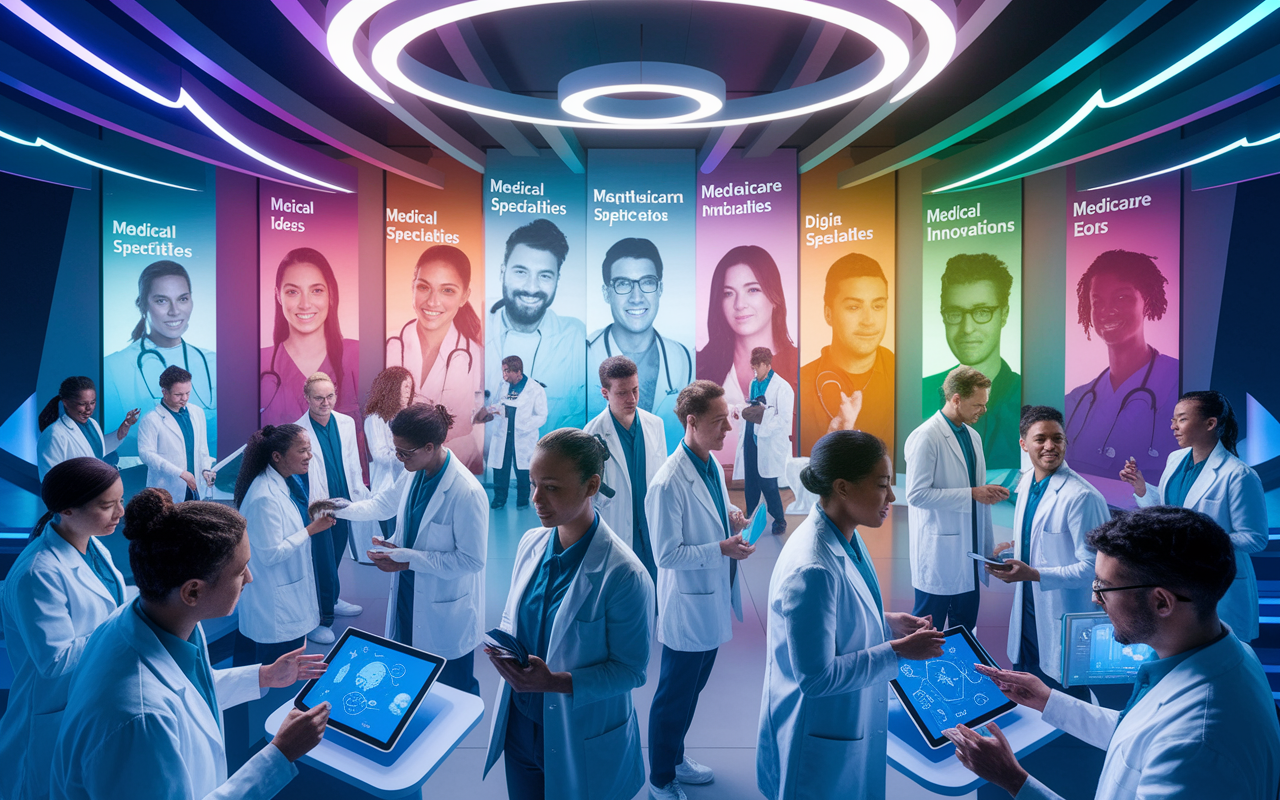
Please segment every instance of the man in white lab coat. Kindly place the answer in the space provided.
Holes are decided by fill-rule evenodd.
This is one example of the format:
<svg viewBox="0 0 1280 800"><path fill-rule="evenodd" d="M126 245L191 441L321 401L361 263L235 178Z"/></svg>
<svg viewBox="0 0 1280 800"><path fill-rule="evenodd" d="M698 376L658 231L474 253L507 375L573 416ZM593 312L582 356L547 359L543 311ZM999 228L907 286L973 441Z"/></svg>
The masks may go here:
<svg viewBox="0 0 1280 800"><path fill-rule="evenodd" d="M740 510L730 504L723 474L713 453L723 447L725 435L732 427L723 387L710 381L698 380L683 389L677 398L676 411L686 430L681 447L667 459L650 484L645 510L651 527L658 572L658 640L663 644L660 678L649 716L650 796L656 800L684 800L681 784L705 784L715 779L712 770L684 755L684 741L696 708L698 696L707 683L719 646L732 638L732 617L742 620L742 604L737 562L750 556L756 548L744 542L740 532L747 524Z"/></svg>
<svg viewBox="0 0 1280 800"><path fill-rule="evenodd" d="M216 479L208 449L206 421L203 408L188 403L192 389L192 377L190 371L172 364L160 374L159 383L162 393L161 402L140 421L137 444L139 457L147 467L147 486L166 489L175 500L197 500L203 487L211 487Z"/></svg>
<svg viewBox="0 0 1280 800"><path fill-rule="evenodd" d="M756 372L748 391L747 406L732 409L734 418L741 420L742 430L738 437L738 447L733 459L733 480L744 480L747 499L747 516L752 515L763 493L765 506L773 522L773 535L787 533L787 518L782 506L782 494L778 490L778 482L791 456L791 424L795 417L796 395L792 385L773 374L773 352L766 347L756 347L751 352L751 369ZM751 420L747 409L757 409L758 423Z"/></svg>
<svg viewBox="0 0 1280 800"><path fill-rule="evenodd" d="M1280 726L1269 685L1256 655L1218 618L1217 603L1230 586L1236 571L1235 552L1228 534L1207 515L1177 507L1155 507L1125 514L1091 532L1087 541L1097 552L1094 599L1105 608L1120 644L1142 643L1154 648L1159 658L1141 665L1130 701L1123 711L1102 708L1051 689L1031 674L979 667L1013 700L1042 712L1044 721L1107 752L1095 797L1099 800L1138 798L1230 798L1234 800L1275 800L1280 782ZM1055 799L1059 796L1022 770L999 727L989 723L990 738L962 726L947 731L961 762L980 776L1019 798Z"/></svg>
<svg viewBox="0 0 1280 800"><path fill-rule="evenodd" d="M985 484L986 470L982 439L971 426L985 413L992 382L975 368L961 365L950 372L944 380L945 406L909 435L905 447L912 583L915 593L913 616L931 616L938 629L961 625L972 630L976 624L979 605L979 580L988 581L968 552L989 553L994 543L990 506L1009 497L1007 488Z"/></svg>
<svg viewBox="0 0 1280 800"><path fill-rule="evenodd" d="M514 464L516 474L517 508L523 509L529 506L529 467L543 426L548 420L547 396L543 385L525 374L523 362L519 356L510 355L502 359L502 384L499 403L488 408L495 429L489 445L488 466L493 470L494 497L490 505L492 509L504 508L508 496L511 470Z"/></svg>

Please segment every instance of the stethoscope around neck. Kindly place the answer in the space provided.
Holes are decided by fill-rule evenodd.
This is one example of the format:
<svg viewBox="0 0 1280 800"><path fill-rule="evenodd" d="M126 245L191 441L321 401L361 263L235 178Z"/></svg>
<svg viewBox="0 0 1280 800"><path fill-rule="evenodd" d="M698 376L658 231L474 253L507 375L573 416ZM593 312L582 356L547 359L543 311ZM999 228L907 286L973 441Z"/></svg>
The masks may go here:
<svg viewBox="0 0 1280 800"><path fill-rule="evenodd" d="M182 339L181 346L183 358L183 368L190 372L189 350L194 349L201 359L206 375L206 385L208 389L208 398L202 397L200 392L196 388L193 380L192 391L199 405L212 411L216 409L216 392L213 384L211 371L207 358L199 347L192 348ZM136 359L136 367L151 399L158 401L161 399L155 395L151 382L147 380L144 369L144 362L149 355L159 361L163 369L170 366L158 349L148 347L149 334L144 334L139 340L139 347L140 351Z"/></svg>
<svg viewBox="0 0 1280 800"><path fill-rule="evenodd" d="M466 373L470 374L474 365L474 360L471 348L471 340L463 335L455 328L455 343L453 348L446 356L446 362L444 378L442 385L447 386L452 362L455 356L462 355L466 357L467 363ZM411 320L403 326L399 334L390 338L387 343L398 342L401 350L400 361L402 366L408 368L405 359L406 350L405 343L405 338L411 327L416 326L418 320Z"/></svg>
<svg viewBox="0 0 1280 800"><path fill-rule="evenodd" d="M1109 445L1109 440L1126 407L1136 395L1147 395L1151 416L1151 429L1147 454L1152 457L1158 457L1159 453L1154 444L1154 435L1156 427L1157 401L1154 391L1147 386L1154 369L1157 353L1149 344L1150 357L1140 385L1126 393L1122 399L1118 410L1097 452L1107 458L1115 458L1116 450ZM1074 419L1088 397L1089 407L1085 414L1078 432L1087 426L1088 421L1097 400L1096 387L1111 369L1107 367L1093 380L1089 387L1081 396L1067 421L1066 429L1069 439L1073 438L1070 432Z"/></svg>
<svg viewBox="0 0 1280 800"><path fill-rule="evenodd" d="M677 395L683 387L677 387L672 380L670 370L670 360L668 355L665 341L658 331L653 331L662 352L662 359L667 385L666 395ZM614 323L609 323L598 337L603 339L607 357L613 357L609 336ZM688 370L687 374L692 375L693 370L692 362L687 349L683 347L688 365ZM594 341L588 345L593 345Z"/></svg>

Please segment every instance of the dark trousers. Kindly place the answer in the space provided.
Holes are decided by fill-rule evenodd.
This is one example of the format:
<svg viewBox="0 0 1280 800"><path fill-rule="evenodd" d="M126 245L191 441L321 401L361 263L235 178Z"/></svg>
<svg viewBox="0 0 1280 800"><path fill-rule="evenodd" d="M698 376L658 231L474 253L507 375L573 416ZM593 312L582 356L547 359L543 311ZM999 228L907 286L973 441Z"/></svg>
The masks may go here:
<svg viewBox="0 0 1280 800"><path fill-rule="evenodd" d="M543 727L520 712L514 703L509 703L507 728L504 744L504 762L509 800L545 800L544 746Z"/></svg>
<svg viewBox="0 0 1280 800"><path fill-rule="evenodd" d="M700 693L707 684L719 648L701 652L686 652L673 650L664 645L662 649L660 679L650 710L649 727L650 782L659 788L664 787L675 779L675 768L684 761L684 740L692 721Z"/></svg>
<svg viewBox="0 0 1280 800"><path fill-rule="evenodd" d="M480 697L480 690L478 682L474 675L474 650L459 658L448 661L441 672L437 682Z"/></svg>
<svg viewBox="0 0 1280 800"><path fill-rule="evenodd" d="M785 512L782 502L777 478L761 478L758 468L758 448L754 437L749 431L744 437L744 456L745 478L744 486L747 516L750 517L758 504L762 491L769 516L775 521L785 520Z"/></svg>
<svg viewBox="0 0 1280 800"><path fill-rule="evenodd" d="M514 465L514 441L509 437L505 451L502 466L494 471L494 500L499 503L505 503L508 497L511 470ZM517 506L525 506L529 504L530 483L528 470L523 470L515 468L517 500Z"/></svg>
<svg viewBox="0 0 1280 800"><path fill-rule="evenodd" d="M340 593L340 583L338 568L350 537L350 523L346 520L339 520L334 526L311 537L311 549L320 613L320 625L326 627L332 626L335 618L334 607Z"/></svg>
<svg viewBox="0 0 1280 800"><path fill-rule="evenodd" d="M263 698L233 707L224 712L226 749L229 772L233 772L260 749L260 744L265 737L264 726L266 720L274 710L295 694L301 686L268 690ZM305 638L278 643L257 643L236 631L232 659L233 666L248 666L256 664L270 665L281 656L304 645Z"/></svg>
<svg viewBox="0 0 1280 800"><path fill-rule="evenodd" d="M940 631L950 627L962 626L972 631L976 625L980 599L980 590L976 588L969 592L953 595L935 595L916 589L914 593L915 599L912 614L916 616L932 615L932 622Z"/></svg>

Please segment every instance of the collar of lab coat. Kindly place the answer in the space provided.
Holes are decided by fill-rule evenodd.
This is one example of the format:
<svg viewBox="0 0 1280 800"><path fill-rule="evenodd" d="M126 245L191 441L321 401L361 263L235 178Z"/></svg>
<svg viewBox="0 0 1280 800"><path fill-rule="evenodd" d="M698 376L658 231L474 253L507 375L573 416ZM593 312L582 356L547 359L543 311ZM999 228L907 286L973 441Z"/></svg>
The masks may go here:
<svg viewBox="0 0 1280 800"><path fill-rule="evenodd" d="M827 518L816 502L810 514L818 535L827 548L837 560L836 563L841 565L846 579L851 583L864 605L872 609L879 609L876 600L872 595L870 588L852 563L841 544L834 538L843 534L827 524Z"/></svg>
<svg viewBox="0 0 1280 800"><path fill-rule="evenodd" d="M719 512L701 475L682 448L677 448L671 457L677 457L682 476L691 484L691 492L711 515L714 519L719 519ZM718 467L722 486L724 482L723 467ZM709 458L714 459L715 453L709 454ZM726 512L728 505L726 501Z"/></svg>
<svg viewBox="0 0 1280 800"><path fill-rule="evenodd" d="M444 471L436 488L423 513L419 523L420 531L434 517L440 506L450 494L451 487L458 478L461 470L466 470L460 459L449 450L448 463L443 467ZM408 520L407 506L412 490L412 482L417 473L409 477L402 497L400 515ZM419 535L415 540L415 545L420 544L424 547L427 542L426 537Z"/></svg>
<svg viewBox="0 0 1280 800"><path fill-rule="evenodd" d="M610 459L616 461L622 467L619 474L630 488L630 472L627 467L626 455L615 427L610 409L606 407L597 417L599 424L595 426L605 440L610 454ZM647 453L653 441L662 441L665 451L665 440L664 431L659 429L662 420L644 410L637 407L636 420L633 424L639 423L645 438L645 449ZM650 464L646 457L646 470L650 478L660 464Z"/></svg>
<svg viewBox="0 0 1280 800"><path fill-rule="evenodd" d="M300 523L299 528L304 528L310 520L303 519L293 501L289 485L284 477L273 467L268 465L258 477L266 480L268 489L281 497L287 513L295 513ZM254 491L251 484L250 492Z"/></svg>
<svg viewBox="0 0 1280 800"><path fill-rule="evenodd" d="M1183 506L1191 509L1217 480L1217 473L1229 460L1229 454L1220 440L1207 459L1204 467L1188 491ZM1187 452L1191 452L1188 447Z"/></svg>
<svg viewBox="0 0 1280 800"><path fill-rule="evenodd" d="M53 529L52 523L47 523L41 534L40 541L54 556L62 567L70 572L78 582L96 594L108 600L112 606L116 606L116 601L90 567L83 556L69 543ZM104 560L116 573L123 594L126 587L122 578L115 569L104 546L97 542L95 537L90 537L88 547L96 548Z"/></svg>
<svg viewBox="0 0 1280 800"><path fill-rule="evenodd" d="M308 486L311 499L328 498L327 469L319 443L317 432L313 426L309 411L304 413L297 422L308 433L312 449L312 458L308 471ZM355 498L358 491L352 480L353 476L346 462L346 454L348 449L355 440L354 419L335 410L331 412L330 424L338 424L342 447L338 455L347 480L348 490ZM358 482L362 485L362 479Z"/></svg>
<svg viewBox="0 0 1280 800"><path fill-rule="evenodd" d="M77 423L66 414L65 409L61 409L58 422L62 424L70 431L74 434L79 435L81 430ZM105 437L95 418L90 417L87 424L97 433L104 452L106 452L106 446Z"/></svg>
<svg viewBox="0 0 1280 800"><path fill-rule="evenodd" d="M1028 502L1030 488L1035 479L1034 467L1026 471L1022 476L1018 484L1015 517L1015 524L1013 530L1015 538L1015 551L1022 532L1021 522ZM1061 466L1050 476L1045 491L1045 496L1052 495L1056 496L1064 487L1074 473L1064 460ZM1043 499L1037 509L1037 517L1042 509L1046 509L1052 504L1046 504ZM1022 558L1026 559L1023 553Z"/></svg>
<svg viewBox="0 0 1280 800"><path fill-rule="evenodd" d="M1143 710L1138 713L1127 714L1121 724L1134 719L1145 725L1154 711L1167 702L1202 684L1215 682L1222 674L1236 667L1246 655L1243 645L1226 624L1222 623L1228 632L1226 636L1189 657L1156 684L1135 706L1134 711Z"/></svg>
<svg viewBox="0 0 1280 800"><path fill-rule="evenodd" d="M941 410L934 414L933 422L940 434L948 444L950 449L961 464L967 468L967 464L962 447L949 422ZM972 429L966 426L962 429L967 433ZM983 479L983 475L978 475L979 479Z"/></svg>

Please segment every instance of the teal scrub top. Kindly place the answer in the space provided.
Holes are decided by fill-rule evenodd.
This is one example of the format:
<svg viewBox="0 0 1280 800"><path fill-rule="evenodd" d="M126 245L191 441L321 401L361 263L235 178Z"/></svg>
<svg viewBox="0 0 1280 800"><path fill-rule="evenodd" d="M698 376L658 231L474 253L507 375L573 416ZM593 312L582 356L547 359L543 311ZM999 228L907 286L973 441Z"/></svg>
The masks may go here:
<svg viewBox="0 0 1280 800"><path fill-rule="evenodd" d="M123 601L122 589L114 573L92 542L89 542L85 552L82 557L107 590L114 598L118 607Z"/></svg>
<svg viewBox="0 0 1280 800"><path fill-rule="evenodd" d="M1207 458L1198 463L1194 463L1193 452L1188 452L1171 477L1164 498L1165 504L1171 506L1182 507L1190 489L1199 476L1207 462Z"/></svg>
<svg viewBox="0 0 1280 800"><path fill-rule="evenodd" d="M747 401L749 402L764 396L771 381L774 376L774 372L771 368L763 380L758 379L754 379L750 382ZM747 435L751 436L753 441L758 441L758 433L755 429L755 424L746 420L745 430Z"/></svg>
<svg viewBox="0 0 1280 800"><path fill-rule="evenodd" d="M976 457L968 431L967 426L963 424L957 425L943 414L944 419L950 427L961 447L968 471L970 488L978 486L976 470ZM971 532L972 538L971 551L978 552L978 525L977 500L971 500ZM973 564L974 574L974 592L978 591L978 583L979 577L978 564L975 560Z"/></svg>
<svg viewBox="0 0 1280 800"><path fill-rule="evenodd" d="M610 411L610 418L619 437L627 466L632 496L632 548L656 583L656 563L650 547L649 532L644 506L647 493L647 463L643 428L638 413L633 419L631 430L626 429ZM617 531L620 536L625 534L621 531Z"/></svg>
<svg viewBox="0 0 1280 800"><path fill-rule="evenodd" d="M176 412L166 406L166 409L176 421L182 431L186 458L186 471L195 475L195 448L194 431L189 412L185 406L180 410Z"/></svg>
<svg viewBox="0 0 1280 800"><path fill-rule="evenodd" d="M840 530L819 505L819 512L823 517L829 529L835 537L867 585L876 602L877 608L882 618L884 613L883 602L878 577L865 545L859 533L855 530L850 540L845 539Z"/></svg>
<svg viewBox="0 0 1280 800"><path fill-rule="evenodd" d="M100 459L104 458L103 446L102 441L90 422L81 423L73 419L72 421L76 424L80 431L91 447L96 458Z"/></svg>

